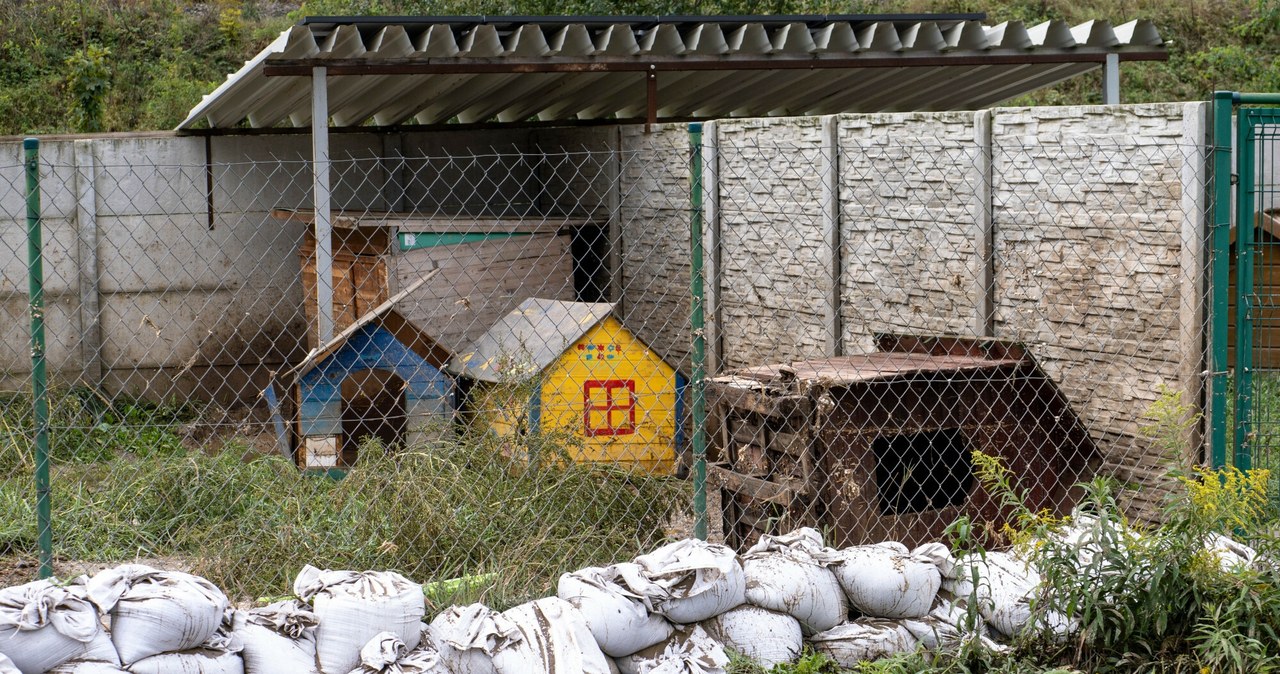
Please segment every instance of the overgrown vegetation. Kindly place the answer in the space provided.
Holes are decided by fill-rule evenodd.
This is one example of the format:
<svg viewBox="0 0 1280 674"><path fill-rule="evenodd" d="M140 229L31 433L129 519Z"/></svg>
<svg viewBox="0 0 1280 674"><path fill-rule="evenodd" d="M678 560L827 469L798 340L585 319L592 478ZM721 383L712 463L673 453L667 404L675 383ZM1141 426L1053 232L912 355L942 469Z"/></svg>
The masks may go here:
<svg viewBox="0 0 1280 674"><path fill-rule="evenodd" d="M166 129L174 127L201 98L288 25L304 16L373 14L500 15L577 14L599 15L950 12L986 12L989 24L1013 19L1032 23L1054 18L1076 23L1095 18L1121 23L1137 18L1153 19L1170 44L1169 62L1125 64L1122 77L1122 99L1129 102L1204 100L1213 89L1280 91L1280 0L1218 0L1214 2L1182 2L1178 0L785 0L431 0L316 0L281 2L264 0L14 0L0 4L0 134ZM1014 104L1084 104L1100 102L1100 76L1096 73L1025 96Z"/></svg>
<svg viewBox="0 0 1280 674"><path fill-rule="evenodd" d="M467 596L439 596L441 602L480 599L499 607L554 592L554 580L564 571L629 557L662 543L671 514L685 506L683 483L563 460L545 460L536 465L502 457L563 452L565 439L533 437L537 452L497 447L493 441L448 442L391 453L374 443L363 446L359 465L339 481L300 472L280 457L256 455L235 442L204 451L184 448L177 440L180 415L167 422L154 410L149 424L129 427L134 436L107 435L100 443L93 430L81 432L92 458L66 449L55 452L53 506L59 558L81 561L113 561L174 556L236 597L286 594L301 562L329 568L393 569L422 582L497 572ZM29 471L17 466L0 483L0 554L33 555L37 545ZM9 465L30 464L28 449L10 434L0 446L0 454ZM54 407L66 416L67 395ZM77 422L91 428L91 416L81 416Z"/></svg>

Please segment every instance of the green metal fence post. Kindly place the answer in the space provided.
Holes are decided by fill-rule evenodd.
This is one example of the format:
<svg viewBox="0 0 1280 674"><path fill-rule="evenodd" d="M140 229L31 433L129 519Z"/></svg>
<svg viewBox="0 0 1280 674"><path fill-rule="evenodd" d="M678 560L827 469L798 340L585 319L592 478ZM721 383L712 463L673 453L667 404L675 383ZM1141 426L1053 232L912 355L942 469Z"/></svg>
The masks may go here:
<svg viewBox="0 0 1280 674"><path fill-rule="evenodd" d="M23 143L26 180L26 197L29 279L29 302L33 391L33 408L35 427L35 477L39 555L39 578L47 578L53 576L48 432L49 428L49 417L44 326L44 315L41 212L39 177L39 141L35 138L26 138Z"/></svg>
<svg viewBox="0 0 1280 674"><path fill-rule="evenodd" d="M1253 124L1245 109L1239 109L1236 122L1236 243L1237 275L1236 368L1235 435L1233 465L1243 472L1251 469L1255 421L1253 417L1254 374L1253 351L1254 264L1253 198L1255 187Z"/></svg>
<svg viewBox="0 0 1280 674"><path fill-rule="evenodd" d="M692 360L691 393L694 505L694 535L701 540L707 540L706 447L706 418L705 379L706 371L704 298L702 183L702 123L691 123L689 127L691 150L691 294Z"/></svg>

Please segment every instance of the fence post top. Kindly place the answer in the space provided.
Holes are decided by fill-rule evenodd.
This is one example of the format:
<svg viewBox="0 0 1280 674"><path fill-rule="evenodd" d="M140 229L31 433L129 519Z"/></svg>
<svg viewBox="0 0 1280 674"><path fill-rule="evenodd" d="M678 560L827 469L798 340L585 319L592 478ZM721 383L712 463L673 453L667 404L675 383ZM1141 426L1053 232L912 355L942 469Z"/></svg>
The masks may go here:
<svg viewBox="0 0 1280 674"><path fill-rule="evenodd" d="M34 137L28 137L23 140L23 146L24 150L33 150L38 148L39 144L39 139Z"/></svg>
<svg viewBox="0 0 1280 674"><path fill-rule="evenodd" d="M688 124L688 129L690 133L702 133L703 122L692 122Z"/></svg>

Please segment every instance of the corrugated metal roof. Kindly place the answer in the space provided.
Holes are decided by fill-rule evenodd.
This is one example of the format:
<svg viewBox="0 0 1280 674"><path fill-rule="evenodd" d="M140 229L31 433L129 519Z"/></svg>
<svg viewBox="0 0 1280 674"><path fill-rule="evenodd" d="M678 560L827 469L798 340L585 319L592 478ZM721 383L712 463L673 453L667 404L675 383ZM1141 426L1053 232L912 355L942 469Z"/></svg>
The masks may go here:
<svg viewBox="0 0 1280 674"><path fill-rule="evenodd" d="M541 371L558 359L567 349L613 311L613 304L576 302L529 298L480 336L472 346L450 363L449 371L474 379L491 382L519 380Z"/></svg>
<svg viewBox="0 0 1280 674"><path fill-rule="evenodd" d="M674 119L981 108L1097 68L1113 53L1123 60L1164 60L1167 56L1162 37L1150 21L1140 20L1113 27L1107 21L1089 21L1073 27L1056 20L1029 27L1017 21L987 26L962 14L926 17L869 17L865 16L532 18L438 17L395 18L322 17L289 28L194 108L178 129L192 129L202 121L215 128L310 125L310 75L313 65L328 68L330 115L335 126L462 123L527 120Z"/></svg>

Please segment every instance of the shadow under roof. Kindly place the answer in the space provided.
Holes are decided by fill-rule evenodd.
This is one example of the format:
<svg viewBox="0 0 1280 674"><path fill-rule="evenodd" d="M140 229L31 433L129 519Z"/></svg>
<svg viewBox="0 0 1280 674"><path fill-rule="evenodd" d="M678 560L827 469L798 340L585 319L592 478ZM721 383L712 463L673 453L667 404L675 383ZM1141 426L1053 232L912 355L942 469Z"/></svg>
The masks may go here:
<svg viewBox="0 0 1280 674"><path fill-rule="evenodd" d="M730 17L312 17L288 29L197 105L178 129L305 127L311 123L311 77L316 66L326 67L331 124L338 127L545 121L655 121L865 112L966 109L986 107L1101 67L1111 54L1121 61L1168 59L1163 39L1151 21L1137 20L1115 27L1103 20L1071 26L1056 20L1028 27L1017 21L986 27L980 14L940 15L827 15Z"/></svg>

